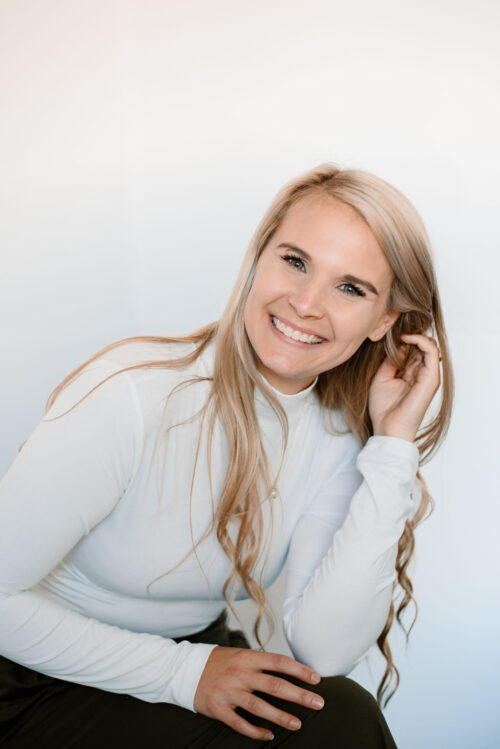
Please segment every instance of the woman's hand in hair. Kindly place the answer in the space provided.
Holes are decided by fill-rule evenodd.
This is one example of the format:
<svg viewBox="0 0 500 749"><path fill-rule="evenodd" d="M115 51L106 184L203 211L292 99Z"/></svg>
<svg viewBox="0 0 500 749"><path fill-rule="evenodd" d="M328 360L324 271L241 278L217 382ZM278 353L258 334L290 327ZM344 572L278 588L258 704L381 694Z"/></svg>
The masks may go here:
<svg viewBox="0 0 500 749"><path fill-rule="evenodd" d="M254 693L256 691L317 710L323 706L313 704L313 700L318 699L318 695L279 677L280 673L292 676L309 684L317 684L320 680L312 669L296 661L290 656L252 650L217 646L212 651L207 661L196 691L193 704L195 711L224 723L239 733L257 740L273 739L273 735L268 729L254 725L236 712L235 708L241 708L259 717L290 730L297 730L301 725L293 726L292 721L297 720L295 716L279 709ZM268 674L263 670L279 673Z"/></svg>
<svg viewBox="0 0 500 749"><path fill-rule="evenodd" d="M401 375L396 377L396 369L386 357L373 378L369 393L369 411L373 426L374 434L399 437L413 442L427 410L441 382L439 366L440 359L438 346L434 338L421 334L402 334L401 339L405 342L402 347L403 353L412 343L418 352Z"/></svg>

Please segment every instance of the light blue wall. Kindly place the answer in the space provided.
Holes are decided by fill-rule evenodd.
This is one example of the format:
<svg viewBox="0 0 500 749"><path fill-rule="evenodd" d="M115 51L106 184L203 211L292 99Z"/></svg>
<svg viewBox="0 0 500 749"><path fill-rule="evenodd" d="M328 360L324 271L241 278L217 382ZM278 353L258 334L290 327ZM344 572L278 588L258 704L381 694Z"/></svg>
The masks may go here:
<svg viewBox="0 0 500 749"><path fill-rule="evenodd" d="M402 189L417 206L431 234L457 381L456 410L447 442L424 472L437 504L434 514L416 532L417 551L413 583L420 611L406 652L401 631L393 626L391 642L402 683L385 712L400 749L491 749L500 745L497 675L499 668L498 529L500 525L500 499L494 473L498 443L499 289L498 175L500 164L498 4L485 0L399 1L255 0L251 2L134 0L4 0L0 5L0 178L2 271L0 275L0 470L2 475L39 419L50 391L70 370L105 344L129 335L183 333L219 316L252 232L279 187L301 171L328 160L373 171ZM375 647L372 655L351 674L374 693L385 666ZM278 612L282 579L273 588L272 599ZM252 626L252 609L243 605L246 627ZM287 651L283 639L277 636L274 649Z"/></svg>

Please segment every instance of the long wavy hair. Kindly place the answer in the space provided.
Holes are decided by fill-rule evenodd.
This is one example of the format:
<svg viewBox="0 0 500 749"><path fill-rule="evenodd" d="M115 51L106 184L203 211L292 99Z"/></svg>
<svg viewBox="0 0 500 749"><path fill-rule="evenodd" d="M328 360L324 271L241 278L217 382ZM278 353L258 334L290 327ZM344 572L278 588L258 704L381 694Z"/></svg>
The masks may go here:
<svg viewBox="0 0 500 749"><path fill-rule="evenodd" d="M382 339L373 342L367 338L349 359L333 369L319 374L315 390L325 415L337 409L362 447L374 432L367 405L371 381L386 356L397 369L397 377L420 355L417 346L407 345L403 354L401 334L430 332L439 344L442 368L439 404L431 418L421 426L415 441L419 451L417 482L420 492L420 503L413 517L407 519L399 542L395 566L397 577L393 584L393 596L385 625L376 642L386 661L386 668L377 691L377 701L380 707L385 707L400 684L399 672L393 661L388 637L395 615L395 589L400 586L402 595L395 616L408 639L418 613L408 569L415 547L414 529L433 512L435 506L419 467L429 461L446 434L450 423L454 386L453 374L429 239L422 221L415 208L401 192L387 182L364 170L344 169L326 162L293 179L281 189L256 228L245 254L238 276L220 319L183 336L136 336L116 341L103 348L64 378L48 397L46 414L63 388L78 376L86 366L115 347L133 342L168 343L190 342L196 344L183 356L166 360L144 361L115 372L96 386L124 371L141 368L183 369L195 361L211 340L215 339L213 376L209 378L195 377L180 385L208 379L211 385L202 411L191 486L190 503L204 422L208 420L207 456L210 488L212 484L211 465L212 437L216 420L221 419L229 450L227 472L216 503L211 495L213 515L208 528L189 553L215 528L217 539L232 565L223 587L223 596L233 612L227 593L231 580L242 586L259 607L253 631L260 648L265 650L258 633L262 617L266 616L272 636L273 622L260 580L254 579L255 568L263 550L265 524L262 511L262 481L266 494L273 485L254 407L254 388L257 383L278 417L283 431L282 466L288 437L286 412L258 372L244 323L245 303L253 282L257 262L292 205L306 196L330 197L353 208L372 230L392 270L393 280L387 307L400 312L399 317ZM407 632L400 617L411 601L415 605L415 616ZM229 524L236 519L239 527L236 543L231 540ZM382 706L382 699L395 674L396 684Z"/></svg>

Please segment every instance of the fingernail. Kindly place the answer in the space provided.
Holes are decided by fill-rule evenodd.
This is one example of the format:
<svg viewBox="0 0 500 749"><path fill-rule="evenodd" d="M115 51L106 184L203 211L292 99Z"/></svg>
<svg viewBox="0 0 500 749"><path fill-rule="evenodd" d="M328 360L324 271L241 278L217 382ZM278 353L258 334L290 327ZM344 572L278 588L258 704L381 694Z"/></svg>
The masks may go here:
<svg viewBox="0 0 500 749"><path fill-rule="evenodd" d="M310 678L312 682L316 683L320 681L320 677L318 674L314 673L313 673Z"/></svg>
<svg viewBox="0 0 500 749"><path fill-rule="evenodd" d="M313 706L318 707L322 707L324 706L324 702L322 698L318 697L315 697L312 702Z"/></svg>
<svg viewBox="0 0 500 749"><path fill-rule="evenodd" d="M267 734L266 735L266 740L273 740L274 738L274 734L270 733L269 733Z"/></svg>

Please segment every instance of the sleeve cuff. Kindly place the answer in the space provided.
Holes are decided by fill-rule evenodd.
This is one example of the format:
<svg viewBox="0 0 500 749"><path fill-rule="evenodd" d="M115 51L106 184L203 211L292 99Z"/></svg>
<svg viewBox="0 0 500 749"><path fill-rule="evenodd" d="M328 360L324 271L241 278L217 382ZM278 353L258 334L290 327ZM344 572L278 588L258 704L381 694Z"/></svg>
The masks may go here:
<svg viewBox="0 0 500 749"><path fill-rule="evenodd" d="M398 437L379 435L371 435L360 452L359 457L370 459L394 462L398 462L406 464L414 479L418 467L420 454L417 446L414 442Z"/></svg>
<svg viewBox="0 0 500 749"><path fill-rule="evenodd" d="M218 645L203 643L191 643L187 640L184 640L177 644L186 651L182 664L170 681L162 697L162 701L178 705L191 711L196 712L194 708L194 697L202 674L209 656L213 649Z"/></svg>

